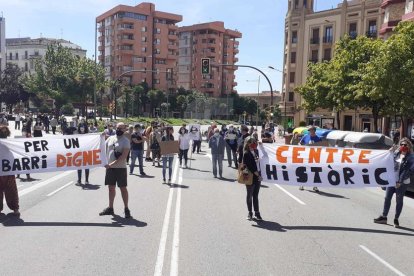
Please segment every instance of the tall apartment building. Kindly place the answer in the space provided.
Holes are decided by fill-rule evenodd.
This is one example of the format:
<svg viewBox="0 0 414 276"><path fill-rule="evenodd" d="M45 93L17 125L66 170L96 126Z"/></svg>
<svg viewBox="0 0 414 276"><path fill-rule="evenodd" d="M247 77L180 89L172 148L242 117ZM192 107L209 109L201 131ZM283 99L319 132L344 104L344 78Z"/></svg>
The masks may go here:
<svg viewBox="0 0 414 276"><path fill-rule="evenodd" d="M239 52L239 41L236 40L242 37L242 34L236 30L225 29L223 22L218 21L181 27L179 29L179 48L178 71L178 87L182 87L188 90L195 89L201 92L209 94L210 96L217 97L237 92L234 88L237 84L235 81L235 73L236 67L228 66L214 66L214 64L235 64L239 61L236 56ZM209 58L211 66L210 74L201 74L201 58Z"/></svg>
<svg viewBox="0 0 414 276"><path fill-rule="evenodd" d="M381 36L387 39L392 33L394 27L397 26L400 21L414 21L414 0L383 0L381 6L383 10L384 14L384 20L381 26L380 32Z"/></svg>
<svg viewBox="0 0 414 276"><path fill-rule="evenodd" d="M31 39L29 36L24 38L10 38L6 39L6 55L7 63L11 63L16 65L24 72L30 74L35 72L35 60L40 59L44 57L47 51L48 46L55 44L60 44L64 47L68 48L71 53L80 57L86 57L86 50L83 49L78 45L64 39L42 38Z"/></svg>
<svg viewBox="0 0 414 276"><path fill-rule="evenodd" d="M115 80L121 76L127 83L134 84L145 82L152 88L171 92L176 90L177 74L175 70L177 66L178 52L178 27L175 25L182 20L182 16L180 15L157 11L154 4L145 2L133 7L134 6L119 5L97 17L99 62L104 66L106 73L106 77ZM127 72L132 70L142 70L143 72Z"/></svg>
<svg viewBox="0 0 414 276"><path fill-rule="evenodd" d="M0 73L3 69L4 70L6 62L6 51L5 32L5 18L1 17L0 18Z"/></svg>
<svg viewBox="0 0 414 276"><path fill-rule="evenodd" d="M335 119L336 113L331 110L319 110L309 113L300 108L303 101L302 97L293 90L306 82L308 62L315 62L332 59L334 44L346 34L354 38L359 35L365 35L375 39L378 35L378 30L382 23L383 14L380 7L382 0L357 0L349 1L345 0L334 9L317 12L314 11L314 0L289 0L287 15L285 21L285 43L283 77L282 104L280 105L282 112L294 125L298 125L300 121L304 121L308 124L313 124L322 126L328 123L336 124ZM341 128L345 130L354 130L359 131L365 129L372 130L373 124L373 118L369 111L361 110L345 110L340 113Z"/></svg>

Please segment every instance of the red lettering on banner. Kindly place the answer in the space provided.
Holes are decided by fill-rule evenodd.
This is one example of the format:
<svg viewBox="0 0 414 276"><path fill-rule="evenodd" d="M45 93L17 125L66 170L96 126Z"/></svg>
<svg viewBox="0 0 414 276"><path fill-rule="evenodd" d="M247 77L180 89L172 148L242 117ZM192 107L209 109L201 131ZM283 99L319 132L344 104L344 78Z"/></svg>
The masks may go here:
<svg viewBox="0 0 414 276"><path fill-rule="evenodd" d="M289 146L281 146L277 148L276 153L276 158L279 163L287 163L287 158L283 156L282 157L282 153L287 151L289 150Z"/></svg>
<svg viewBox="0 0 414 276"><path fill-rule="evenodd" d="M310 148L309 155L309 163L320 163L321 153L322 148Z"/></svg>
<svg viewBox="0 0 414 276"><path fill-rule="evenodd" d="M361 150L360 153L359 157L358 162L362 164L367 164L369 163L369 159L366 159L366 155L370 154L373 151L367 150Z"/></svg>
<svg viewBox="0 0 414 276"><path fill-rule="evenodd" d="M344 162L351 163L352 163L352 161L349 157L353 155L354 154L354 150L350 149L344 149L342 154L341 163L346 163Z"/></svg>
<svg viewBox="0 0 414 276"><path fill-rule="evenodd" d="M300 154L298 153L307 150L304 147L295 147L293 148L292 163L303 163L303 158L300 158L299 156Z"/></svg>
<svg viewBox="0 0 414 276"><path fill-rule="evenodd" d="M57 161L56 165L58 168L65 167L73 167L71 166L78 167L92 165L98 165L102 164L102 162L100 158L100 151L99 149L97 150L86 151L80 152L76 152L76 153L72 155L72 153L67 153L65 157L65 155L58 154L57 157Z"/></svg>
<svg viewBox="0 0 414 276"><path fill-rule="evenodd" d="M334 161L334 153L337 153L338 151L338 149L334 148L326 148L326 152L328 153L327 161L325 162L329 163L333 163Z"/></svg>

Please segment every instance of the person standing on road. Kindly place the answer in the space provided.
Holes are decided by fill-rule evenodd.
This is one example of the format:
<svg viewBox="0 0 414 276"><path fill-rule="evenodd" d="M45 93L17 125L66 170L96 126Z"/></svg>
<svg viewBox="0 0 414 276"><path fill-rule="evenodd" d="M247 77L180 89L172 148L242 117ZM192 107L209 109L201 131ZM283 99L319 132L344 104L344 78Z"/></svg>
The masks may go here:
<svg viewBox="0 0 414 276"><path fill-rule="evenodd" d="M242 163L243 157L244 147L245 139L250 136L249 135L248 131L249 131L248 127L244 125L242 125L241 128L241 134L239 138L238 139L238 155L239 153L238 160L239 164Z"/></svg>
<svg viewBox="0 0 414 276"><path fill-rule="evenodd" d="M36 121L36 122L33 128L33 137L42 137L43 135L42 136L43 125L40 118L39 117Z"/></svg>
<svg viewBox="0 0 414 276"><path fill-rule="evenodd" d="M127 174L126 158L130 149L130 141L123 135L126 130L126 125L121 122L117 124L116 135L109 137L106 141L106 149L108 161L109 163L104 167L106 168L105 183L108 187L109 193L109 207L105 208L99 215L101 216L106 215L114 215L114 210L113 205L116 193L116 184L120 188L122 197L124 204L124 208L125 218L130 218L131 214L128 205Z"/></svg>
<svg viewBox="0 0 414 276"><path fill-rule="evenodd" d="M213 136L210 138L209 143L209 148L211 148L212 161L213 171L214 178L217 178L217 167L218 165L220 179L221 177L222 179L223 169L223 161L224 157L225 145L226 143L224 139L220 134L219 128L215 128Z"/></svg>
<svg viewBox="0 0 414 276"><path fill-rule="evenodd" d="M199 154L201 150L202 137L201 136L201 130L199 130L194 126L192 126L190 130L190 131L193 135L193 142L192 151L193 155L197 150L197 154Z"/></svg>
<svg viewBox="0 0 414 276"><path fill-rule="evenodd" d="M153 126L154 122L152 122L150 126L149 126L145 129L144 136L147 137L146 143L146 156L145 161L149 162L153 161L151 157L151 150L150 139L149 139L151 135L153 130Z"/></svg>
<svg viewBox="0 0 414 276"><path fill-rule="evenodd" d="M107 127L104 131L105 137L105 139L107 139L111 136L115 136L116 132L113 128L113 124L111 123L109 123Z"/></svg>
<svg viewBox="0 0 414 276"><path fill-rule="evenodd" d="M19 201L18 192L16 184L16 180L14 174L9 176L0 176L0 214L3 209L3 197L5 197L7 205L13 212L13 215L20 216L19 207ZM0 139L7 139L11 133L8 127L4 125L0 125Z"/></svg>
<svg viewBox="0 0 414 276"><path fill-rule="evenodd" d="M48 114L44 114L43 119L43 123L45 127L45 131L48 135L49 134L50 128L50 121L49 116Z"/></svg>
<svg viewBox="0 0 414 276"><path fill-rule="evenodd" d="M129 125L128 129L124 134L125 138L126 136L130 142L131 143L131 138L131 137L134 132L134 126L130 125ZM130 158L131 154L131 150L130 150L127 156L126 163L127 161L127 165L129 165ZM131 145L131 149L132 147L132 143Z"/></svg>
<svg viewBox="0 0 414 276"><path fill-rule="evenodd" d="M316 134L316 127L312 126L311 125L308 129L309 133L303 136L299 143L301 145L312 145L318 142L322 141L322 139L318 136ZM313 187L313 191L314 191L319 194L319 190L317 186ZM304 186L300 186L299 189L299 190L303 191L304 190Z"/></svg>
<svg viewBox="0 0 414 276"><path fill-rule="evenodd" d="M86 134L88 133L88 129L87 126L83 125L79 125L77 130L78 134ZM89 183L89 174L90 170L89 169L85 169L85 184L88 185ZM78 178L77 184L80 185L81 185L82 171L82 170L77 170Z"/></svg>
<svg viewBox="0 0 414 276"><path fill-rule="evenodd" d="M147 140L145 136L143 136L141 129L141 125L137 123L134 127L134 131L131 136L131 156L130 173L128 174L132 175L134 170L136 159L138 158L139 167L140 175L144 176L146 175L143 169L143 158L144 144Z"/></svg>
<svg viewBox="0 0 414 276"><path fill-rule="evenodd" d="M166 154L162 156L162 160L163 166L162 170L163 178L163 182L166 183L166 171L167 163L168 161L169 176L168 180L168 184L171 184L172 170L172 166L174 158L174 154ZM169 126L168 126L166 130L166 136L165 134L162 138L162 141L174 141L173 131L174 133L173 127Z"/></svg>
<svg viewBox="0 0 414 276"><path fill-rule="evenodd" d="M386 189L386 193L385 197L383 210L382 215L374 219L375 223L383 224L387 224L387 216L390 209L391 203L392 198L394 193L396 194L396 211L394 221L394 227L399 228L399 217L402 211L403 207L403 202L405 193L408 187L411 182L410 179L414 174L414 161L413 146L411 142L408 138L404 137L399 142L400 147L394 154L394 167L395 175L397 182L395 187L389 186Z"/></svg>
<svg viewBox="0 0 414 276"><path fill-rule="evenodd" d="M4 125L8 126L8 121L4 113L1 113L0 116L0 125Z"/></svg>
<svg viewBox="0 0 414 276"><path fill-rule="evenodd" d="M246 200L248 211L248 215L247 220L253 220L252 202L255 213L255 219L261 222L262 218L259 209L259 201L258 196L260 189L262 179L260 170L259 157L257 146L257 141L252 137L246 139L244 147L243 160L243 166L245 166L249 172L253 174L253 181L252 185L246 185L246 189L247 193Z"/></svg>
<svg viewBox="0 0 414 276"><path fill-rule="evenodd" d="M58 124L58 119L57 121L56 116L52 116L54 117L50 120L50 127L51 125L53 135L57 134L56 133L56 129Z"/></svg>
<svg viewBox="0 0 414 276"><path fill-rule="evenodd" d="M152 158L153 166L155 166L155 162L157 161L158 165L159 168L160 164L161 157L160 152L160 148L159 141L161 140L162 136L159 130L158 131L158 126L154 124L152 128L152 131L149 138L150 142L150 149L152 153Z"/></svg>
<svg viewBox="0 0 414 276"><path fill-rule="evenodd" d="M20 114L16 114L15 121L15 130L19 130L21 129L20 120L21 117Z"/></svg>
<svg viewBox="0 0 414 276"><path fill-rule="evenodd" d="M237 152L238 142L237 144L238 138L239 138L237 133L235 130L233 125L229 125L229 126L228 130L224 133L224 138L226 142L226 147L228 163L229 167L233 166L232 165L232 160L234 164L236 169L238 168Z"/></svg>
<svg viewBox="0 0 414 276"><path fill-rule="evenodd" d="M185 164L185 168L188 168L187 164L188 160L188 153L190 145L190 140L189 136L185 127L184 126L180 128L179 133L179 161L180 167L184 167L182 165L182 160L184 156Z"/></svg>

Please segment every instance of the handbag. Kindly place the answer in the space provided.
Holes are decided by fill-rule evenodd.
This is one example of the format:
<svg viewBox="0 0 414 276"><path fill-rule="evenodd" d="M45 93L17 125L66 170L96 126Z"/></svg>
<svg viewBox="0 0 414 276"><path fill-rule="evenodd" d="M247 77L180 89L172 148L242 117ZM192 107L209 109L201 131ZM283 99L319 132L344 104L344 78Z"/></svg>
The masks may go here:
<svg viewBox="0 0 414 276"><path fill-rule="evenodd" d="M238 183L246 185L252 185L253 183L253 173L250 172L245 165L241 164L240 165L238 169Z"/></svg>

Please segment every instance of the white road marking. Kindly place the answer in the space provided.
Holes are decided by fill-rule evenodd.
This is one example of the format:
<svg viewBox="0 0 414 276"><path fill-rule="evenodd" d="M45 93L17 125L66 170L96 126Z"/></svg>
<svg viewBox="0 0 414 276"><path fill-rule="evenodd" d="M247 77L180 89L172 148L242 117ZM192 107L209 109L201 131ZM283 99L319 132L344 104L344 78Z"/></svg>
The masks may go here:
<svg viewBox="0 0 414 276"><path fill-rule="evenodd" d="M284 192L300 204L302 205L306 205L305 203L289 192L281 186L278 184L274 184L275 186Z"/></svg>
<svg viewBox="0 0 414 276"><path fill-rule="evenodd" d="M17 188L23 187L25 185L18 185Z"/></svg>
<svg viewBox="0 0 414 276"><path fill-rule="evenodd" d="M359 245L361 248L377 260L392 271L398 275L402 276L406 276L402 272L398 270L373 252L366 247L362 245Z"/></svg>
<svg viewBox="0 0 414 276"><path fill-rule="evenodd" d="M70 181L70 182L66 184L58 189L48 194L47 197L49 197L53 195L67 187L71 185L72 183L73 185L73 181Z"/></svg>
<svg viewBox="0 0 414 276"><path fill-rule="evenodd" d="M160 241L157 258L155 267L154 276L161 276L162 274L164 261L165 251L167 239L169 225L171 210L172 201L175 188L170 188L166 211L163 223L162 231ZM176 178L178 167L178 162L176 162L175 165L173 175L173 184Z"/></svg>
<svg viewBox="0 0 414 276"><path fill-rule="evenodd" d="M171 257L170 274L172 276L177 276L178 274L179 251L179 244L180 224L180 220L181 198L181 190L183 190L179 187L177 192L176 207L175 213L174 230L173 236L172 251ZM180 185L182 184L183 176L183 170L181 169L180 168L179 173L178 184Z"/></svg>
<svg viewBox="0 0 414 276"><path fill-rule="evenodd" d="M21 197L34 191L39 189L56 181L74 172L75 171L66 171L44 181L38 183L30 187L19 192L19 197Z"/></svg>

